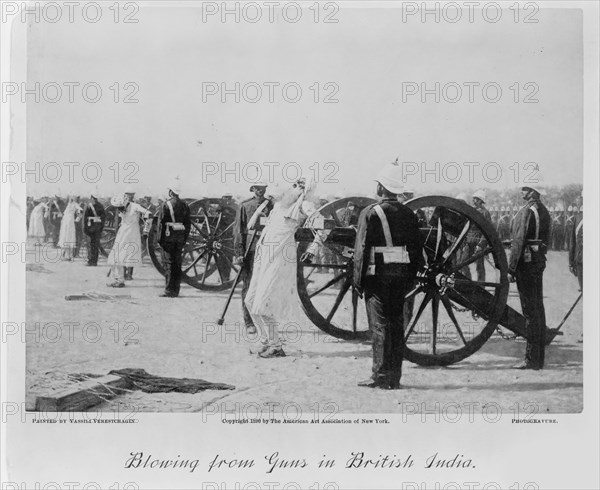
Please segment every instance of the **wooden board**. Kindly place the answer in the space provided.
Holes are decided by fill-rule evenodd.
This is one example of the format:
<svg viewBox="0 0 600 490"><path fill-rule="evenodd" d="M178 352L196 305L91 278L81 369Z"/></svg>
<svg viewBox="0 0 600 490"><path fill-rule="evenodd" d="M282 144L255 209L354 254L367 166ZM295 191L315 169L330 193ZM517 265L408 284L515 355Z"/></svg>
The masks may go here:
<svg viewBox="0 0 600 490"><path fill-rule="evenodd" d="M37 396L35 404L35 411L57 412L58 411L82 411L113 397L121 393L123 389L131 389L131 382L126 378L114 375L107 375L101 377L88 380L77 384L70 388L64 389L45 396Z"/></svg>

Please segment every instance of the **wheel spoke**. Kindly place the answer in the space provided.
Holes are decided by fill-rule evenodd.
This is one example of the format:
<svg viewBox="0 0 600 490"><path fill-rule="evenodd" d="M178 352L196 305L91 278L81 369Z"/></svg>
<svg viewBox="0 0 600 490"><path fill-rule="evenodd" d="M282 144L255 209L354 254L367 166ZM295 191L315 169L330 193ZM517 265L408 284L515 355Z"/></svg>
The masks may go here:
<svg viewBox="0 0 600 490"><path fill-rule="evenodd" d="M202 213L204 217L204 221L206 224L206 225L208 232L209 235L212 235L212 233L210 225L209 218L204 208L201 208Z"/></svg>
<svg viewBox="0 0 600 490"><path fill-rule="evenodd" d="M237 273L239 269L239 268L235 266L226 254L222 254L221 256L227 263L231 268L233 270Z"/></svg>
<svg viewBox="0 0 600 490"><path fill-rule="evenodd" d="M416 287L408 293L406 295L404 299L405 301L411 298L417 294L421 291L422 287L423 286L419 285Z"/></svg>
<svg viewBox="0 0 600 490"><path fill-rule="evenodd" d="M444 265L450 261L452 257L456 252L459 248L466 236L470 228L471 222L468 220L460 234L452 246L449 251L444 254L445 257L442 265Z"/></svg>
<svg viewBox="0 0 600 490"><path fill-rule="evenodd" d="M204 231L203 231L201 227L199 227L197 223L193 222L192 221L192 226L196 229L205 240L208 238Z"/></svg>
<svg viewBox="0 0 600 490"><path fill-rule="evenodd" d="M356 333L357 329L357 324L358 302L358 294L357 290L353 287L352 288L352 308L353 306L352 324L353 332Z"/></svg>
<svg viewBox="0 0 600 490"><path fill-rule="evenodd" d="M454 266L450 269L449 273L453 273L458 271L474 262L483 257L494 250L490 246L485 249L473 255L461 263Z"/></svg>
<svg viewBox="0 0 600 490"><path fill-rule="evenodd" d="M420 306L410 327L405 335L405 341L406 341L414 329L416 325L427 305L432 298L432 294L429 292L427 292Z"/></svg>
<svg viewBox="0 0 600 490"><path fill-rule="evenodd" d="M221 280L221 284L228 282L229 278L224 276L224 272L223 269L227 267L227 264L224 264L222 258L221 253L220 255L217 251L215 254L215 261L220 280Z"/></svg>
<svg viewBox="0 0 600 490"><path fill-rule="evenodd" d="M445 308L447 313L454 325L461 339L466 346L467 342L457 320L453 310L452 303L446 296L442 295L441 300Z"/></svg>
<svg viewBox="0 0 600 490"><path fill-rule="evenodd" d="M441 240L443 235L443 232L441 218L438 218L437 232L436 241L436 245L435 252L434 261L437 259L440 249Z"/></svg>
<svg viewBox="0 0 600 490"><path fill-rule="evenodd" d="M218 235L216 235L216 238L219 238L231 228L235 223L235 221L232 222L232 223L227 226L224 230L220 231Z"/></svg>
<svg viewBox="0 0 600 490"><path fill-rule="evenodd" d="M321 287L316 291L310 294L309 293L309 298L311 298L319 294L330 287L334 284L340 280L345 277L345 274L341 274L337 276L330 280Z"/></svg>
<svg viewBox="0 0 600 490"><path fill-rule="evenodd" d="M331 322L332 319L340 305L346 293L351 285L351 280L347 279L337 296L334 304L327 318L327 322Z"/></svg>
<svg viewBox="0 0 600 490"><path fill-rule="evenodd" d="M432 327L431 348L432 355L436 355L437 330L438 328L439 303L439 296L436 294L432 301Z"/></svg>
<svg viewBox="0 0 600 490"><path fill-rule="evenodd" d="M206 263L205 268L203 272L201 284L204 285L206 280L207 274L209 268L210 262L213 256L213 252L211 251L209 251L208 257Z"/></svg>
<svg viewBox="0 0 600 490"><path fill-rule="evenodd" d="M193 267L196 271L196 267L195 267L199 260L206 254L207 250L204 250L203 252L198 255L198 257L193 260L192 264L189 265L183 272L183 274L187 274L187 272ZM191 257L191 252L190 255Z"/></svg>

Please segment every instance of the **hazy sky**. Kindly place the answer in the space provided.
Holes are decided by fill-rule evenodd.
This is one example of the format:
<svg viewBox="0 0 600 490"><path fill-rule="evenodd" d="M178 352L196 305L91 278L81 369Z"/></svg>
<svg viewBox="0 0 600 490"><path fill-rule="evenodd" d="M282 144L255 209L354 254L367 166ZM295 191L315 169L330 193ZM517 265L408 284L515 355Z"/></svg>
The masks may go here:
<svg viewBox="0 0 600 490"><path fill-rule="evenodd" d="M547 186L583 182L583 84L582 18L580 10L539 10L536 23L513 22L514 11L504 10L498 23L485 22L477 10L473 24L464 19L455 23L411 16L404 22L401 8L342 8L335 15L337 23L313 22L314 11L305 10L297 23L285 22L277 10L277 21L269 23L266 10L258 23L234 22L231 15L224 24L219 15L202 18L201 7L142 7L135 16L139 23L114 23L107 8L101 21L89 24L76 15L75 22L30 23L28 84L56 82L65 89L57 103L42 102L28 106L28 162L96 162L104 169L99 183L86 183L79 169L70 184L66 166L58 183L30 183L28 194L99 192L108 194L125 189L123 178L129 174L141 181L133 186L140 193L161 193L175 174L182 178L185 197L249 192L244 177L254 179L256 166L239 175L202 175L218 168L205 162L215 162L230 169L256 161L265 178L271 161L276 181L294 177L296 165L283 166L295 161L310 175L340 183L321 183L319 193L371 193L373 177L381 166L399 156L400 162L415 162L434 171L422 176L414 165L407 164L407 185L421 193L438 193L452 187L514 186L515 162L528 174L525 162L537 162ZM230 93L224 103L220 95L203 94L203 84L214 83L233 89L240 82L240 103ZM97 104L84 101L80 86L94 81L104 90ZM495 184L485 184L481 170L487 162L497 162L503 177ZM403 87L434 89L440 82L440 102L430 93L423 104L420 93L403 97ZM296 104L284 100L282 86L292 82L303 90ZM73 103L69 103L65 82L78 82ZM262 87L262 96L255 104L243 99L257 97L254 83ZM137 86L136 103L121 102ZM274 102L269 102L268 81L281 84L273 88ZM497 165L486 166L490 180L496 179ZM435 173L435 163L457 162ZM115 161L120 163L119 183L115 184ZM473 102L469 102L468 82L473 84ZM485 101L482 86L490 84L485 95L496 103ZM114 102L116 82L120 88L118 104ZM465 162L475 162L472 177ZM338 103L323 103L328 94ZM125 162L135 162L136 167L124 168ZM295 97L294 85L285 95ZM528 94L534 103L522 102ZM314 99L318 83L319 102Z"/></svg>

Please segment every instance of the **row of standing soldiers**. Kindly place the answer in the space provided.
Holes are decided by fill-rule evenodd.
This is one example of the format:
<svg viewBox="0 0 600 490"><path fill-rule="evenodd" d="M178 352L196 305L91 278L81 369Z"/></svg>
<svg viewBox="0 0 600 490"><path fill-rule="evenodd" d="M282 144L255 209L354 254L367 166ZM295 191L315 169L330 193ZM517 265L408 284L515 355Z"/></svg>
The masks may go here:
<svg viewBox="0 0 600 490"><path fill-rule="evenodd" d="M581 218L583 213L583 206L571 205L565 210L562 206L550 206L547 208L550 216L550 236L548 246L549 250L560 251L566 251L571 249L571 242L574 229ZM499 206L491 205L489 209L491 220L495 227L501 240L506 240L510 239L510 234L511 224L513 220L520 208L519 206Z"/></svg>

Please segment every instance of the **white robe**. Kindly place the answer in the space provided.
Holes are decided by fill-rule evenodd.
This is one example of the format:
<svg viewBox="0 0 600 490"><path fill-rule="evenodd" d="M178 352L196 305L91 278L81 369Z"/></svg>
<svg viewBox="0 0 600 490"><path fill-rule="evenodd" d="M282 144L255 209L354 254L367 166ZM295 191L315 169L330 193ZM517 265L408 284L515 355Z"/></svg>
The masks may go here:
<svg viewBox="0 0 600 490"><path fill-rule="evenodd" d="M82 211L81 207L75 202L70 202L64 210L59 235L58 246L62 248L75 248L76 244L76 231L75 216L78 211Z"/></svg>
<svg viewBox="0 0 600 490"><path fill-rule="evenodd" d="M142 256L141 249L142 245L139 220L142 215L146 216L150 213L137 203L129 203L125 211L120 213L121 219L121 223L118 230L113 247L107 260L107 265L113 265L131 267L142 265Z"/></svg>
<svg viewBox="0 0 600 490"><path fill-rule="evenodd" d="M46 236L44 225L44 217L48 210L48 205L42 202L36 205L32 211L30 218L28 233L29 236L35 238L42 239Z"/></svg>
<svg viewBox="0 0 600 490"><path fill-rule="evenodd" d="M303 315L299 303L296 280L296 245L294 234L304 216L292 211L296 204L286 206L285 202L277 202L270 214L268 222L263 231L256 248L253 272L245 302L251 315L259 315L271 317L280 324L298 319L298 315ZM297 219L285 217L293 213Z"/></svg>

